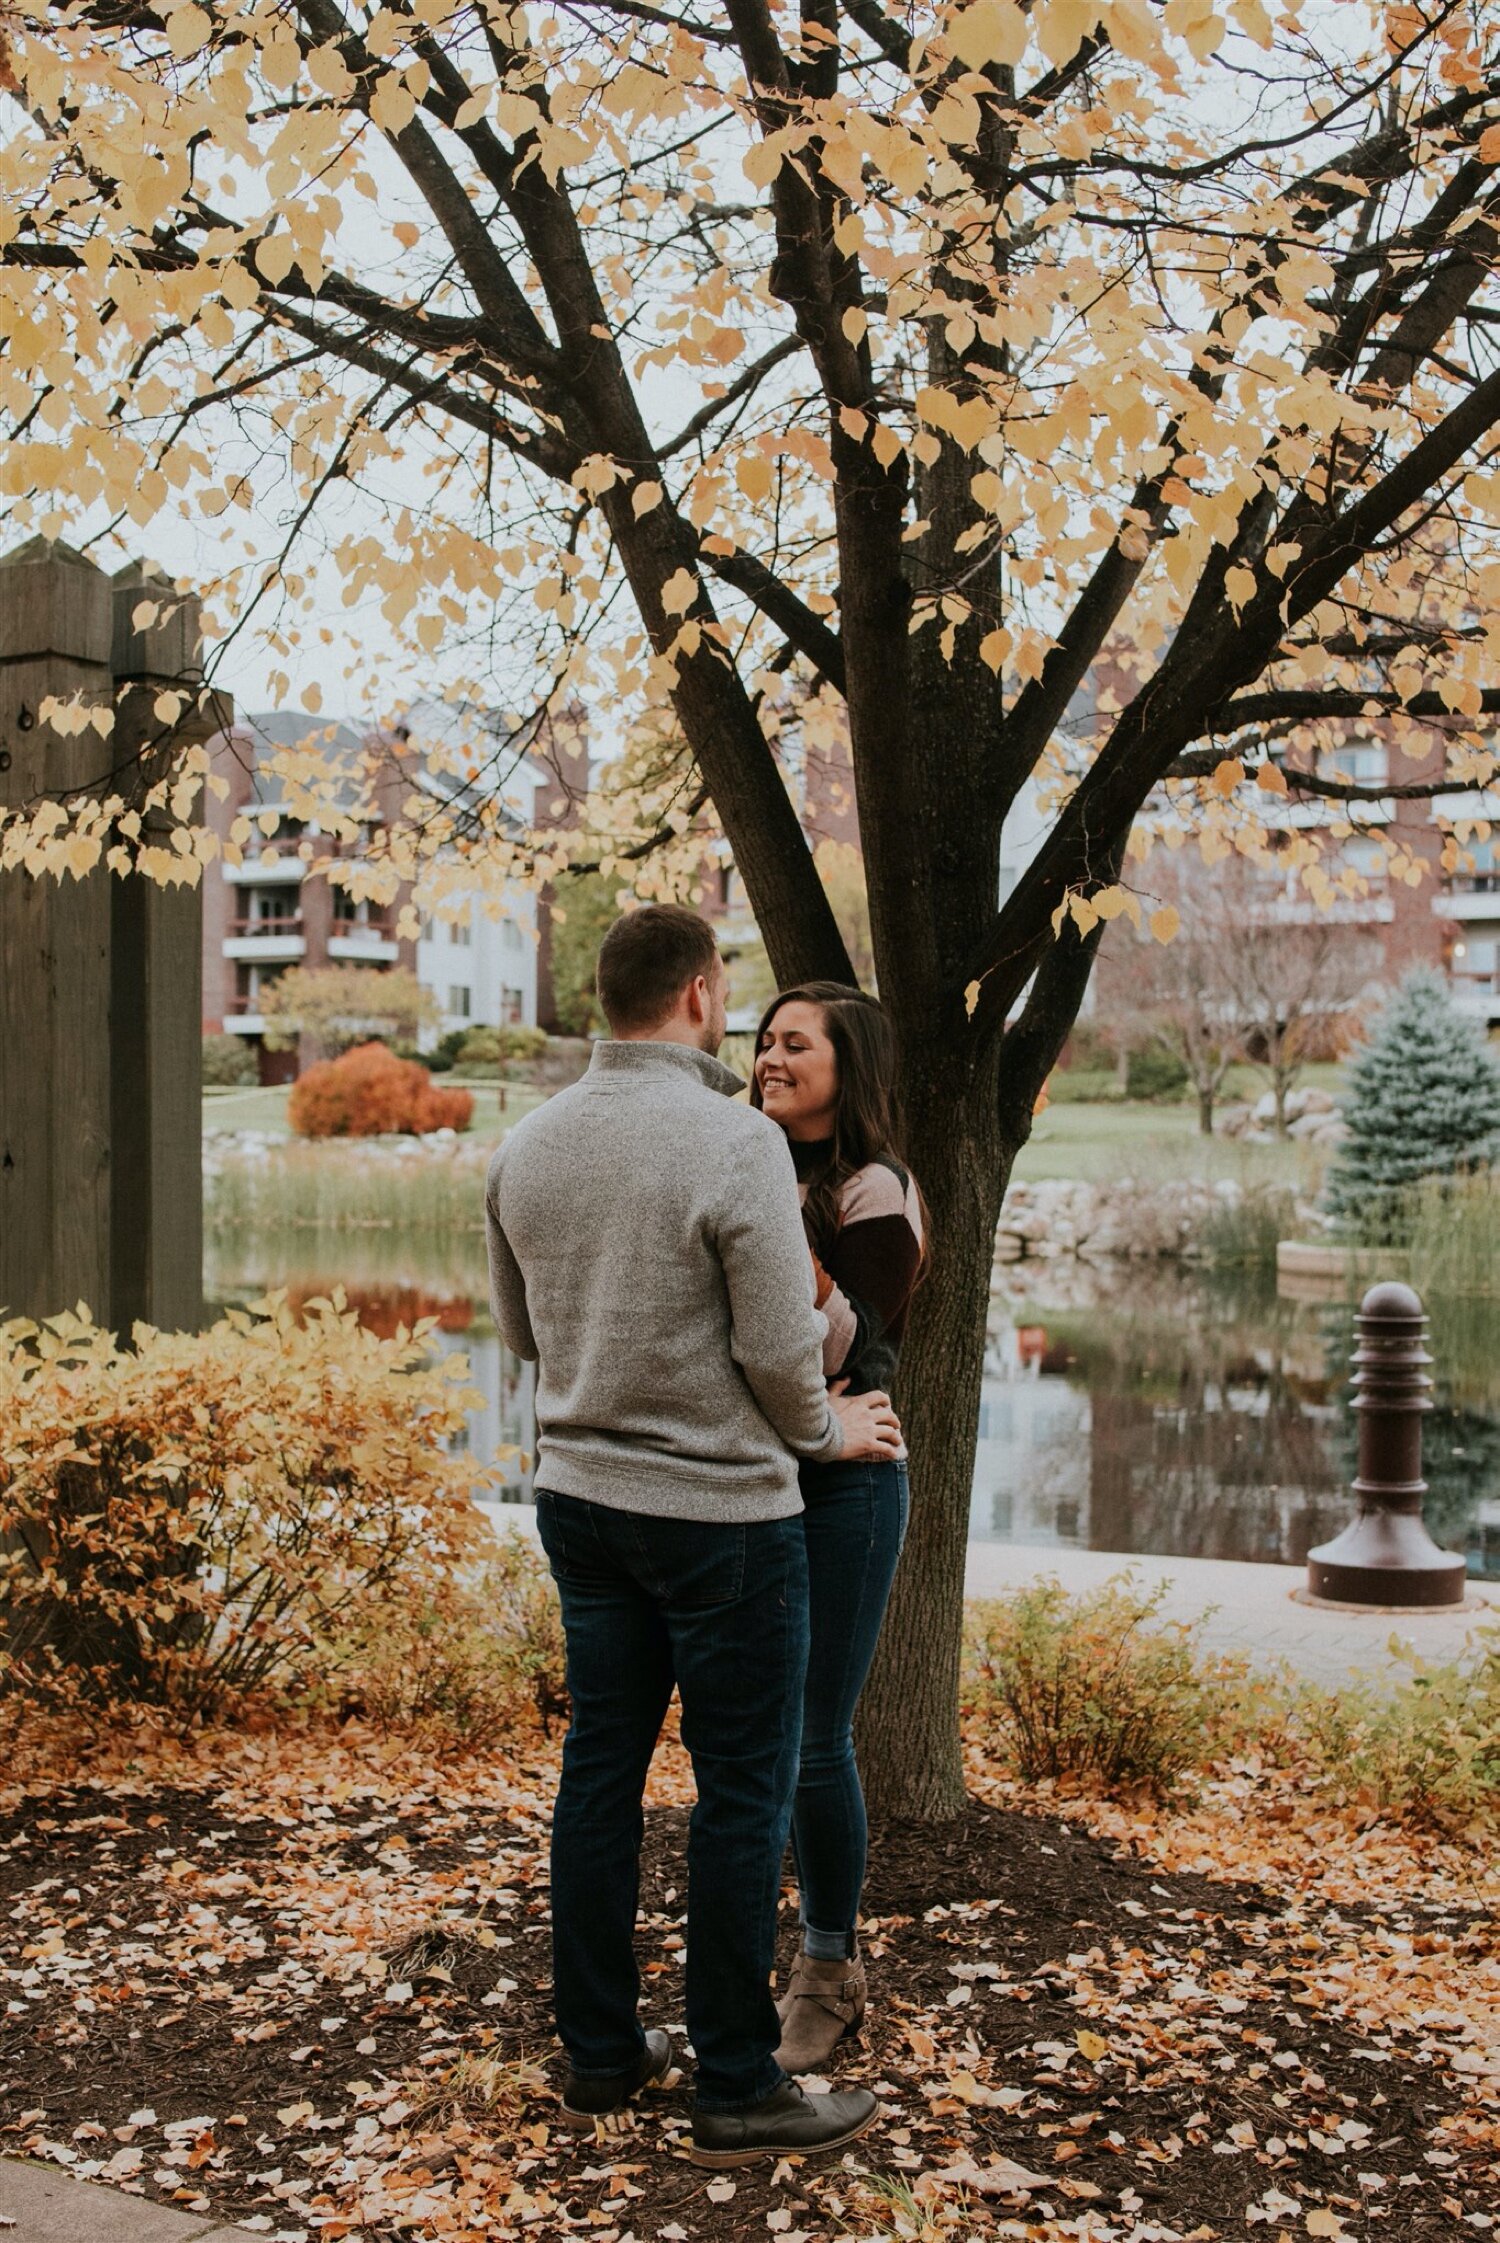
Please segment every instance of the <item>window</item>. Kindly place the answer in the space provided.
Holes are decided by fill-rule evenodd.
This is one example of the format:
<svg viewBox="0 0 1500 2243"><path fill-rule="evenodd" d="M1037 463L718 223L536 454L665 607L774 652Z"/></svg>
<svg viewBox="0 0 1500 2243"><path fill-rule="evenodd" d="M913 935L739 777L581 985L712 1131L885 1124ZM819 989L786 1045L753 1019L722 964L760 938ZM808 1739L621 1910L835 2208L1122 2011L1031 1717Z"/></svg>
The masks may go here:
<svg viewBox="0 0 1500 2243"><path fill-rule="evenodd" d="M1489 984L1493 982L1500 959L1500 937L1469 937L1454 943L1451 956L1452 970L1455 978Z"/></svg>
<svg viewBox="0 0 1500 2243"><path fill-rule="evenodd" d="M472 926L467 920L450 924L450 941L454 946L468 948L472 943Z"/></svg>
<svg viewBox="0 0 1500 2243"><path fill-rule="evenodd" d="M508 918L502 922L501 937L504 947L517 951L522 947L523 939L521 929L515 920Z"/></svg>
<svg viewBox="0 0 1500 2243"><path fill-rule="evenodd" d="M238 1012L254 1013L260 1011L260 999L264 991L277 981L286 968L280 964L265 965L241 961L237 964L234 1009Z"/></svg>
<svg viewBox="0 0 1500 2243"><path fill-rule="evenodd" d="M1472 870L1462 867L1453 877L1453 885L1469 892L1488 893L1500 891L1500 845L1493 836L1487 839L1471 838L1464 852L1472 861Z"/></svg>
<svg viewBox="0 0 1500 2243"><path fill-rule="evenodd" d="M246 893L244 917L236 931L255 935L295 934L301 931L300 902L297 887L250 888Z"/></svg>
<svg viewBox="0 0 1500 2243"><path fill-rule="evenodd" d="M1360 785L1377 785L1386 781L1388 774L1387 750L1382 742L1353 742L1342 745L1324 758L1326 776L1341 778Z"/></svg>
<svg viewBox="0 0 1500 2243"><path fill-rule="evenodd" d="M502 1025L520 1025L524 1019L524 991L518 988L503 988L501 994L501 1009Z"/></svg>
<svg viewBox="0 0 1500 2243"><path fill-rule="evenodd" d="M1358 839L1345 844L1342 853L1343 864L1369 882L1381 882L1385 879L1387 860L1383 845L1378 840Z"/></svg>
<svg viewBox="0 0 1500 2243"><path fill-rule="evenodd" d="M466 1019L471 1015L471 990L467 985L449 985L447 1010L452 1015Z"/></svg>

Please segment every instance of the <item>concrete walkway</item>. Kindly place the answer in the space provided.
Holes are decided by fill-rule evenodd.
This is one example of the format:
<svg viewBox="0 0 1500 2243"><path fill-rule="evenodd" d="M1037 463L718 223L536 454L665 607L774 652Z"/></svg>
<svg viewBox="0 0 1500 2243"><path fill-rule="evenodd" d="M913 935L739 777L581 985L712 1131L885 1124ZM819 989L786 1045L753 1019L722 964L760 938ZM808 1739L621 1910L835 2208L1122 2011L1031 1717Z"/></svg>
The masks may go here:
<svg viewBox="0 0 1500 2243"><path fill-rule="evenodd" d="M1406 1642L1429 1662L1461 1658L1479 1627L1500 1627L1500 1584L1473 1583L1464 1610L1422 1613L1361 1612L1313 1607L1298 1600L1306 1585L1306 1568L1244 1562L1129 1555L1056 1546L978 1541L968 1544L965 1591L970 1598L1000 1597L1042 1578L1056 1577L1071 1594L1084 1593L1128 1572L1145 1588L1165 1584L1162 1617L1177 1622L1203 1621L1200 1641L1207 1652L1243 1655L1259 1665L1288 1664L1299 1677L1334 1689L1355 1679L1396 1687L1410 1671L1392 1647L1393 1638ZM535 1512L529 1505L496 1506L495 1520L535 1538Z"/></svg>
<svg viewBox="0 0 1500 2243"><path fill-rule="evenodd" d="M1306 1568L1242 1562L1124 1555L1063 1548L978 1542L969 1545L965 1587L970 1598L1002 1596L1035 1581L1054 1576L1072 1593L1083 1593L1127 1572L1144 1587L1163 1586L1162 1618L1182 1622L1203 1621L1200 1641L1207 1651L1245 1656L1259 1666L1284 1662L1302 1679L1335 1689L1353 1678L1394 1687L1411 1671L1391 1647L1393 1637L1410 1645L1425 1661L1438 1662L1460 1658L1477 1628L1500 1624L1500 1585L1474 1583L1465 1610L1400 1613L1321 1608L1299 1601L1306 1588Z"/></svg>
<svg viewBox="0 0 1500 2243"><path fill-rule="evenodd" d="M197 2217L112 2188L79 2181L58 2168L13 2158L0 2158L0 2233L7 2243L196 2243L235 2243L257 2243L250 2230L206 2218Z"/></svg>

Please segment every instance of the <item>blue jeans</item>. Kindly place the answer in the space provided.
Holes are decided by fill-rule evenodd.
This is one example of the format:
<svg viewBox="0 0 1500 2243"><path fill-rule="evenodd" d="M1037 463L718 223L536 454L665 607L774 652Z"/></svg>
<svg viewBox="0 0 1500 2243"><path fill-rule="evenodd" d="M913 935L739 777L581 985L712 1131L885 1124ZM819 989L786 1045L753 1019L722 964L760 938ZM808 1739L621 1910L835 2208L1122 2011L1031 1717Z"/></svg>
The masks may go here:
<svg viewBox="0 0 1500 2243"><path fill-rule="evenodd" d="M906 1531L909 1507L907 1464L903 1462L803 1463L800 1473L808 1563L811 1636L803 1715L801 1760L792 1823L806 1952L832 1961L852 1954L867 1857L867 1820L851 1731L855 1708L871 1664Z"/></svg>
<svg viewBox="0 0 1500 2243"><path fill-rule="evenodd" d="M642 1515L544 1491L537 1494L538 1529L560 1592L572 1709L552 1830L551 1871L555 2015L575 2072L605 2077L629 2068L644 2048L635 1947L644 1782L675 1682L680 1695L682 1734L698 1787L689 1829L686 2024L697 2062L697 2105L704 2111L746 2108L772 2092L784 2077L773 2057L781 2033L770 1988L780 1876L796 1777L808 1636L807 1561L801 1518L733 1525Z"/></svg>

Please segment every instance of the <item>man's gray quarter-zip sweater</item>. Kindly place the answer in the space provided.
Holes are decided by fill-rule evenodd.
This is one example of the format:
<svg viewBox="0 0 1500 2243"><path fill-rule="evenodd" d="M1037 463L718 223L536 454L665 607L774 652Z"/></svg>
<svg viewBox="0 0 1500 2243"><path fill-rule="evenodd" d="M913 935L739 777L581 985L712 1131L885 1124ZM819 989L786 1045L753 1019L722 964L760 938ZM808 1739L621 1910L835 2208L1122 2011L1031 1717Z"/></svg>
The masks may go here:
<svg viewBox="0 0 1500 2243"><path fill-rule="evenodd" d="M820 1360L826 1322L814 1306L814 1279L790 1150L782 1131L761 1112L731 1101L741 1081L713 1057L684 1044L628 1040L599 1042L585 1077L523 1118L495 1152L487 1178L488 1245L494 1318L508 1348L537 1364L538 1488L644 1514L723 1522L757 1522L799 1512L798 1457L827 1461L841 1454L842 1430L829 1404Z"/></svg>

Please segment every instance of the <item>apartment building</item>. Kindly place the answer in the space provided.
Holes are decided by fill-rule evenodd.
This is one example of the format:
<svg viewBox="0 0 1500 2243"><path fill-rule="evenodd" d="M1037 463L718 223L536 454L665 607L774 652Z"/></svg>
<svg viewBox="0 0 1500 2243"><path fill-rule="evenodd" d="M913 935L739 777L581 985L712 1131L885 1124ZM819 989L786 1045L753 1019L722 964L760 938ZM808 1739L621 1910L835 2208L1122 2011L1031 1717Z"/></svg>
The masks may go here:
<svg viewBox="0 0 1500 2243"><path fill-rule="evenodd" d="M320 725L298 710L250 714L209 744L213 768L229 783L225 800L209 797L206 815L224 836L241 815L260 828L260 846L245 851L243 864L212 867L204 881L203 1020L205 1031L242 1035L256 1050L263 1082L292 1079L302 1055L267 1049L261 995L289 967L363 966L408 968L437 999L441 1021L421 1039L430 1046L446 1031L469 1025L550 1024L546 898L520 882L474 893L424 916L416 938L399 930L412 891L403 886L388 905L354 897L326 877L329 861L359 859L417 786L461 813L496 794L518 832L559 821L587 781L587 741L581 718L532 725L525 736L506 736L498 721L485 713L454 712L442 704L419 704L390 734L339 720ZM292 811L274 769L276 750L303 742L315 728L330 760L348 765L347 806L360 809L360 838L340 840ZM477 734L496 769L477 784L466 776L464 742Z"/></svg>

